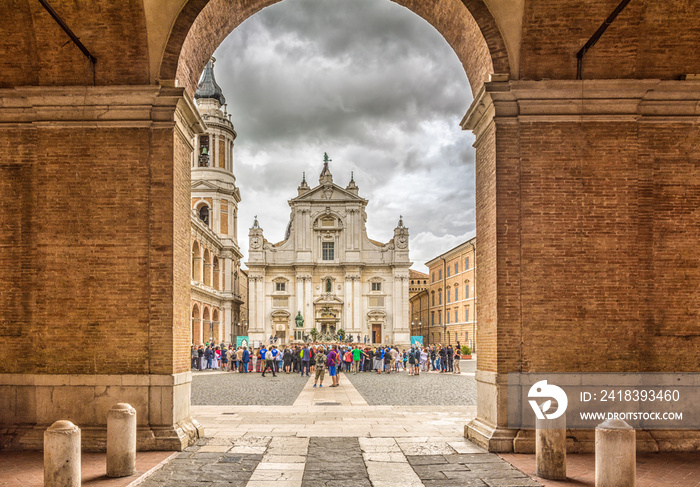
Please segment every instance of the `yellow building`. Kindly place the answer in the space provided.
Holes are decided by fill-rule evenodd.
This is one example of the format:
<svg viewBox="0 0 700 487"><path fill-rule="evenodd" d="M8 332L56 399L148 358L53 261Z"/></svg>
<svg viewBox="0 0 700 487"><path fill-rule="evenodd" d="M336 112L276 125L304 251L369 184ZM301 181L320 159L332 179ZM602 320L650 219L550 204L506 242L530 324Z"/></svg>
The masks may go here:
<svg viewBox="0 0 700 487"><path fill-rule="evenodd" d="M477 240L473 238L425 263L429 270L429 285L428 289L429 309L429 324L427 340L423 343L435 344L468 345L476 352L476 330L477 326L476 307L476 285L475 281L476 271L475 244Z"/></svg>
<svg viewBox="0 0 700 487"><path fill-rule="evenodd" d="M423 336L423 343L427 345L428 339L429 313L429 300L428 295L429 279L429 275L409 268L409 313L411 336Z"/></svg>

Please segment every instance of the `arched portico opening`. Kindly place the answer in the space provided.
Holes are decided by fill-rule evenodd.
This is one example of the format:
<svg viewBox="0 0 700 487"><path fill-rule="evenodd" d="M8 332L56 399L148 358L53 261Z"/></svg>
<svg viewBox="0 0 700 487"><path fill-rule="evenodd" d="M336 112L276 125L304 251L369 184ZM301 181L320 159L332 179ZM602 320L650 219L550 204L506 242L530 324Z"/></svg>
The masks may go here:
<svg viewBox="0 0 700 487"><path fill-rule="evenodd" d="M457 56L467 76L473 93L477 93L495 72L498 80L507 80L510 76L509 60L504 42L492 16L482 0L440 0L433 2L414 2L410 0L402 0L394 2L409 9L432 25L446 40ZM247 4L217 0L188 2L180 13L172 32L161 64L159 77L163 80L174 80L192 96L204 66L220 43L244 20L263 8L277 2L264 0ZM328 303L315 303L314 318L321 333L333 334L337 327L333 320L340 322L341 310L333 312ZM492 136L482 138L477 149L477 166L479 157L487 164L494 164L496 155L496 137ZM385 342L390 338L385 332L384 320L378 316L368 317L366 333L368 337L374 335L375 344ZM212 272L207 267L211 259L205 249L203 279L208 286ZM492 178L490 171L482 172L484 180ZM450 210L459 213L459 207ZM284 328L279 322L275 327ZM329 280L326 285L332 286Z"/></svg>

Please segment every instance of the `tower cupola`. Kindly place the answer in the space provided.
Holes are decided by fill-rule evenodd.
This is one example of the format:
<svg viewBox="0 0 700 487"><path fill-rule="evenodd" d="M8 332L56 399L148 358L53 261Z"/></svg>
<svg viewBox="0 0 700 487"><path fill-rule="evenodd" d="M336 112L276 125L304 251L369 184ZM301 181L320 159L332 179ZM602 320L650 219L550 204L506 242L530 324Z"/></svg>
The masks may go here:
<svg viewBox="0 0 700 487"><path fill-rule="evenodd" d="M212 99L218 101L220 107L225 105L226 101L221 88L216 82L214 75L214 65L215 59L213 56L207 63L200 81L194 96L196 100L205 99Z"/></svg>

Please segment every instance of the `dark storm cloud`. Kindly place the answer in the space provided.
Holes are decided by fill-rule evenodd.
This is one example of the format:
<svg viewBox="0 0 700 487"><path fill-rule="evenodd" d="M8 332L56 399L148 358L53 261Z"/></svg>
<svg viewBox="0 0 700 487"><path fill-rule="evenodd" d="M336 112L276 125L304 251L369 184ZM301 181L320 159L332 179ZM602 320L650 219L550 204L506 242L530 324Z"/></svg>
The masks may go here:
<svg viewBox="0 0 700 487"><path fill-rule="evenodd" d="M400 214L411 229L412 259L423 262L474 233L474 184L473 137L457 127L471 100L471 92L460 61L439 33L422 18L387 0L286 0L261 11L239 26L216 51L216 76L225 93L238 135L235 152L235 171L242 194L239 240L242 248L247 251L247 229L256 213L269 241L281 240L290 213L286 201L294 196L304 170L310 185L316 185L324 150L333 158L331 169L337 184L346 185L353 170L361 195L369 200L367 228L371 238L387 241L391 236Z"/></svg>

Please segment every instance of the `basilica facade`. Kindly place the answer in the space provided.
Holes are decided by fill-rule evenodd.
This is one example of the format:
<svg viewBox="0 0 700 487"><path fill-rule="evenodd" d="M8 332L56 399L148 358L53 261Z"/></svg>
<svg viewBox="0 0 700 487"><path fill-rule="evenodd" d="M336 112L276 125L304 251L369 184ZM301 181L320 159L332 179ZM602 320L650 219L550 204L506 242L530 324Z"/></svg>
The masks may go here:
<svg viewBox="0 0 700 487"><path fill-rule="evenodd" d="M359 189L353 177L345 188L334 183L326 155L318 186L310 188L304 176L296 197L289 201L291 214L284 241L274 244L267 241L257 219L249 233L249 336L251 341L282 344L312 339L318 335L328 339L344 330L344 336L363 343L410 344L408 307L409 303L409 261L408 231L400 218L391 240L385 244L368 238L365 225L367 200L359 196Z"/></svg>

